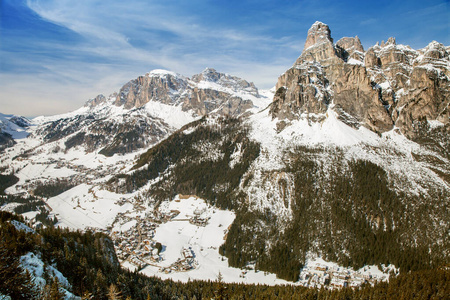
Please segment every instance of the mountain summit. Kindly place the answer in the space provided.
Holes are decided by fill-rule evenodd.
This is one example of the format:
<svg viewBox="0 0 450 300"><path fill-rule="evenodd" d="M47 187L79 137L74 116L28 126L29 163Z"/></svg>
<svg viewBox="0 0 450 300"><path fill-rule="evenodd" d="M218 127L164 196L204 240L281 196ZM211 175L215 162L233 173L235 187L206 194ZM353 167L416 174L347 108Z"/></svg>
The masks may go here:
<svg viewBox="0 0 450 300"><path fill-rule="evenodd" d="M305 50L314 45L324 43L333 43L333 39L331 37L331 30L330 30L328 25L323 23L319 21L316 21L308 31L308 33L304 48Z"/></svg>
<svg viewBox="0 0 450 300"><path fill-rule="evenodd" d="M253 101L257 101L260 97L257 89L253 84L235 76L217 72L214 68L206 68L202 73L193 75L191 79L170 71L162 70L154 70L129 82L123 86L117 95L114 104L117 106L122 106L126 109L137 108L141 107L151 101L154 101L169 105L181 106L183 111L191 110L198 115L204 115L209 113L216 112L232 116L238 116L242 114L247 110L253 107Z"/></svg>
<svg viewBox="0 0 450 300"><path fill-rule="evenodd" d="M365 51L358 37L344 37L334 44L330 28L322 22L315 22L309 30L303 52L291 68L279 77L276 87L276 93L271 110L273 117L280 120L279 128L284 128L290 119L301 117L303 113L323 115L330 108L337 112L341 120L355 127L364 126L375 132L385 132L397 127L407 136L411 138L418 136L414 124L421 120L438 121L444 125L449 123L450 84L449 80L450 72L449 49L441 44L433 42L423 49L415 50L405 45L397 45L394 38L389 38L386 43L377 44Z"/></svg>

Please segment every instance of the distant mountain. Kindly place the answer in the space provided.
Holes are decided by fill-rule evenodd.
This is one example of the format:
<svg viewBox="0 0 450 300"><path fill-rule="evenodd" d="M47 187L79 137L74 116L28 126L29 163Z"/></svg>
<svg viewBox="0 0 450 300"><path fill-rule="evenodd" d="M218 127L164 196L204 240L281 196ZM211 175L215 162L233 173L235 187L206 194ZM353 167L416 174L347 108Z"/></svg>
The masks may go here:
<svg viewBox="0 0 450 300"><path fill-rule="evenodd" d="M114 93L107 98L101 95L89 100L83 108L68 114L50 117L40 117L35 120L39 125L34 134L42 138L44 142L51 142L64 139L64 145L61 149L68 149L78 146L83 146L89 153L97 149L103 149L100 153L110 156L116 153L129 153L156 143L164 137L186 124L207 114L229 116L242 116L258 110L268 105L271 100L265 96L260 95L254 84L233 76L217 72L213 69L208 68L201 73L188 78L169 71L161 70L155 70L125 84L118 93Z"/></svg>
<svg viewBox="0 0 450 300"><path fill-rule="evenodd" d="M31 123L27 118L19 116L11 115L7 115L0 113L0 151L6 148L14 145L14 139L22 139L28 136L27 130Z"/></svg>
<svg viewBox="0 0 450 300"><path fill-rule="evenodd" d="M183 111L191 110L197 115L203 115L213 113L220 113L224 115L235 116L241 115L247 110L253 108L262 97L259 95L258 90L253 84L237 77L217 72L215 69L207 68L202 73L195 75L190 79L169 71L159 70L155 70L124 85L116 96L115 105L122 106L127 109L141 107L150 101L156 101L167 105L180 106Z"/></svg>

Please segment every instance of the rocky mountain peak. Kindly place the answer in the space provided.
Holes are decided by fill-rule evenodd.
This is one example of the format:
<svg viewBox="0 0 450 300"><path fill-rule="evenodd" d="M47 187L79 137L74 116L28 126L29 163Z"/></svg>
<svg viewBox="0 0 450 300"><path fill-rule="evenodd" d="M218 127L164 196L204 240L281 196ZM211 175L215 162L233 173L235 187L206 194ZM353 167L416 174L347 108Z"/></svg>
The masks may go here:
<svg viewBox="0 0 450 300"><path fill-rule="evenodd" d="M342 54L341 55L345 60L352 59L363 62L364 58L364 49L358 36L354 36L356 37L344 37L339 40L336 44L336 48L340 49Z"/></svg>
<svg viewBox="0 0 450 300"><path fill-rule="evenodd" d="M396 45L396 39L393 37L391 37L387 40L386 45Z"/></svg>
<svg viewBox="0 0 450 300"><path fill-rule="evenodd" d="M95 98L90 99L87 101L86 102L84 106L87 107L92 108L101 104L107 101L106 97L102 94L100 94L95 97Z"/></svg>
<svg viewBox="0 0 450 300"><path fill-rule="evenodd" d="M385 42L374 46L365 51L358 37L344 37L333 45L330 28L325 23L315 22L309 30L304 50L292 67L279 77L271 110L272 117L280 119L281 129L292 120L302 118L303 114L313 115L319 122L329 108L336 111L342 120L354 127L364 126L376 132L390 131L395 126L411 139L416 135L415 123L421 120L435 120L450 130L449 113L448 107L450 99L450 62L448 48L434 41L422 50L415 50L408 46L397 44L395 38L391 37Z"/></svg>
<svg viewBox="0 0 450 300"><path fill-rule="evenodd" d="M208 67L199 74L193 75L191 79L196 82L204 81L217 82L223 77L226 76L225 74L217 72L214 68L210 68Z"/></svg>
<svg viewBox="0 0 450 300"><path fill-rule="evenodd" d="M339 49L334 48L333 40L331 36L331 31L328 25L318 21L316 21L311 27L308 31L308 33L303 52L297 60L294 65L299 65L306 61L310 61L312 62L340 58Z"/></svg>
<svg viewBox="0 0 450 300"><path fill-rule="evenodd" d="M381 42L380 46L383 47L389 46L392 45L396 45L396 41L394 37L390 37L385 43L384 40ZM377 44L378 46L378 43Z"/></svg>
<svg viewBox="0 0 450 300"><path fill-rule="evenodd" d="M304 48L305 50L310 47L317 44L324 43L333 43L333 39L331 37L331 32L328 25L323 23L319 21L316 21L311 27L308 31L308 33Z"/></svg>
<svg viewBox="0 0 450 300"><path fill-rule="evenodd" d="M424 49L420 49L423 54L423 58L429 60L448 59L450 52L443 44L439 43L436 41L431 41Z"/></svg>
<svg viewBox="0 0 450 300"><path fill-rule="evenodd" d="M353 50L356 51L364 52L364 49L358 36L354 36L356 37L344 37L337 41L336 45L346 50L347 51Z"/></svg>
<svg viewBox="0 0 450 300"><path fill-rule="evenodd" d="M225 73L221 73L212 68L206 68L202 73L198 74L192 76L191 80L197 83L203 82L210 82L219 84L220 86L232 89L233 91L237 91L241 90L245 92L249 92L255 96L258 96L258 91L254 83L245 80L236 76L233 76Z"/></svg>
<svg viewBox="0 0 450 300"><path fill-rule="evenodd" d="M181 77L179 78L184 77L174 72L162 69L155 69L146 74L147 77L161 77L159 78L165 77L163 78L170 77L176 78Z"/></svg>
<svg viewBox="0 0 450 300"><path fill-rule="evenodd" d="M253 106L252 100L260 97L258 90L253 83L232 75L221 73L212 68L206 68L204 71L189 78L173 72L165 70L154 70L144 75L130 81L123 86L117 94L109 97L116 106L121 106L127 109L141 108L151 101L173 106L181 106L183 111L191 110L193 114L202 116L211 112L235 116L240 116ZM88 101L86 106L93 107L105 101L104 96L100 95L95 98Z"/></svg>

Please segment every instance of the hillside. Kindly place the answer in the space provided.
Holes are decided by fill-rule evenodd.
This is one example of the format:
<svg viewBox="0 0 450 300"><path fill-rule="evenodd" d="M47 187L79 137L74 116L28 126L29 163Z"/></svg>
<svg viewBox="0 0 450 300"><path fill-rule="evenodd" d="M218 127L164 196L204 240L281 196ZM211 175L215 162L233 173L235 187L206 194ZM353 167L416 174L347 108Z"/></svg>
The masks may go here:
<svg viewBox="0 0 450 300"><path fill-rule="evenodd" d="M383 283L358 289L347 288L333 291L308 289L303 287L231 284L223 283L219 277L212 281L191 281L187 283L180 283L169 280L163 281L156 278L151 278L123 269L118 265L111 239L102 234L95 234L90 231L84 232L76 232L52 228L34 230L27 226L22 218L5 212L0 212L0 279L0 298L5 299L115 299L122 297L128 299L199 299L224 298L267 299L320 298L335 299L360 299L364 297L382 299L421 297L422 298L445 297L450 289L448 284L450 274L448 269L440 269L432 272L428 271L417 272L401 275L391 280L389 284Z"/></svg>

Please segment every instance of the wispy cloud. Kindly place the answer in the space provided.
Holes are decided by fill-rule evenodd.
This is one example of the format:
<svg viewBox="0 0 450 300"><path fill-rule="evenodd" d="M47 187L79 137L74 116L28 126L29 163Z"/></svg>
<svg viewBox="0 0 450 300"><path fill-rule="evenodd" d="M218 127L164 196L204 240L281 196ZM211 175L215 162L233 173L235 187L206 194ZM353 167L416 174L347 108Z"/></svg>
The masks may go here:
<svg viewBox="0 0 450 300"><path fill-rule="evenodd" d="M123 1L94 2L90 1L77 1L76 5L72 5L73 1L50 1L28 0L27 3L30 8L47 21L63 26L83 36L87 41L83 44L78 46L78 51L95 56L104 57L117 62L124 62L166 68L176 68L181 65L179 72L185 71L189 73L195 70L206 60L211 64L221 64L221 53L237 53L242 62L254 59L264 54L260 50L270 50L277 44L281 46L287 43L281 38L274 38L228 27L222 28L203 24L196 14L186 15L187 12L178 11L176 5L168 7L146 1L137 1L127 6ZM186 56L190 57L189 61L184 60ZM142 41L136 44L132 41Z"/></svg>
<svg viewBox="0 0 450 300"><path fill-rule="evenodd" d="M367 18L369 19L365 19L361 21L360 20L360 25L372 25L377 23L378 21L379 23L379 20L375 18Z"/></svg>

